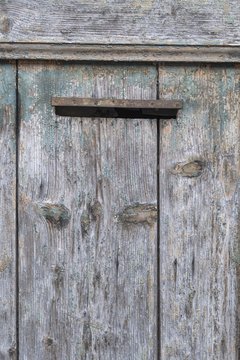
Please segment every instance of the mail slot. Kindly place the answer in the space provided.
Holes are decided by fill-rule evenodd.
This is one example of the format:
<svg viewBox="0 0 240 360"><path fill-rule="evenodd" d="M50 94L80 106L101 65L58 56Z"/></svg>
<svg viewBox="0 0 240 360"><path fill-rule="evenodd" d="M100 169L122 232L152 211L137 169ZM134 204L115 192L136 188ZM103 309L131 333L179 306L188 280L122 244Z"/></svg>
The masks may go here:
<svg viewBox="0 0 240 360"><path fill-rule="evenodd" d="M62 116L83 117L117 118L143 118L141 119L160 118L164 119L171 118L176 118L178 110L182 108L182 102L177 100L129 100L107 99L76 98L76 97L69 98L63 97L52 97L52 104L55 108L56 115Z"/></svg>

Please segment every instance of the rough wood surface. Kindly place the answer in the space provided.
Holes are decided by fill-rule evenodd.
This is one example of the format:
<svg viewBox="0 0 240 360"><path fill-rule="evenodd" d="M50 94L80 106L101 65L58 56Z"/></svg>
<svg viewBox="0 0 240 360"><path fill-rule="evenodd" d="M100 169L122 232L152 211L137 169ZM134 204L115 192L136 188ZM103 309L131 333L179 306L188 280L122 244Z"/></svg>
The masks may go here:
<svg viewBox="0 0 240 360"><path fill-rule="evenodd" d="M155 67L141 66L100 66L19 62L19 89L21 100L20 121L19 203L20 289L20 359L64 360L69 359L123 360L156 359L156 344L157 296L156 289L157 251L156 211L157 193L156 167L157 163L157 127L156 120L89 119L57 117L51 104L51 96L106 97L124 99L156 99L157 72Z"/></svg>
<svg viewBox="0 0 240 360"><path fill-rule="evenodd" d="M203 1L191 0L132 0L126 1L104 0L99 1L71 0L52 1L46 0L39 1L33 0L3 0L0 5L0 42L7 42L74 43L97 44L138 44L213 45L219 45L240 44L240 2L236 0L207 0Z"/></svg>
<svg viewBox="0 0 240 360"><path fill-rule="evenodd" d="M15 136L16 102L16 68L14 63L0 63L0 155L0 215L0 330L0 359L15 359L16 331L16 271L15 263L16 257L15 239L16 231L16 140Z"/></svg>
<svg viewBox="0 0 240 360"><path fill-rule="evenodd" d="M182 104L181 101L167 100L138 100L106 99L100 99L72 97L52 97L52 105L55 106L55 113L58 115L63 116L99 118L110 118L139 119L145 119L168 118L176 118L178 110L182 108Z"/></svg>
<svg viewBox="0 0 240 360"><path fill-rule="evenodd" d="M120 99L104 99L106 98L98 99L89 98L71 97L54 97L50 100L53 106L65 106L88 107L112 107L126 108L160 109L178 109L182 108L182 102L178 100L177 101L171 100L142 100L136 99L138 100Z"/></svg>
<svg viewBox="0 0 240 360"><path fill-rule="evenodd" d="M238 314L239 258L239 195L240 177L239 120L240 116L239 95L240 71L239 67L203 66L161 66L159 71L160 81L160 97L165 99L178 98L183 100L184 105L178 120L161 122L160 155L160 271L161 295L161 358L171 360L185 359L232 360L238 359Z"/></svg>
<svg viewBox="0 0 240 360"><path fill-rule="evenodd" d="M240 63L240 46L176 46L164 45L160 46L156 45L102 45L68 44L54 44L18 43L0 43L0 59L27 59L50 60L67 60L90 61L105 61L118 62L122 61L131 62L179 62L230 63Z"/></svg>

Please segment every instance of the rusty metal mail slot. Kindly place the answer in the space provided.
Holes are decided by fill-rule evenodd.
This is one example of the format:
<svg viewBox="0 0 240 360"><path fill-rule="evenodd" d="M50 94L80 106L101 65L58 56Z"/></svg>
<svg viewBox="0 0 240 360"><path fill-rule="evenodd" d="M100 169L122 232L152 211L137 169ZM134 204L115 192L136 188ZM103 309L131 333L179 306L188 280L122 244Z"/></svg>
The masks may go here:
<svg viewBox="0 0 240 360"><path fill-rule="evenodd" d="M182 102L178 100L129 100L107 99L79 98L75 97L52 97L52 106L54 106L56 115L62 116L79 117L116 118L141 118L145 119L156 118L167 119L172 118L176 118L178 110L182 108Z"/></svg>

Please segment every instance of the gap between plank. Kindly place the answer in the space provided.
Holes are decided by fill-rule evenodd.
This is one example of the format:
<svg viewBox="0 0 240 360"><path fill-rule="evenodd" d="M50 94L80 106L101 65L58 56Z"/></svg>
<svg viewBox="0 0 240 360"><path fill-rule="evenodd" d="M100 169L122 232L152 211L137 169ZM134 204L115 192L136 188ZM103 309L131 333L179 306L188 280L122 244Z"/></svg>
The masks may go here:
<svg viewBox="0 0 240 360"><path fill-rule="evenodd" d="M159 180L160 173L159 175L160 167L160 144L159 146L160 138L160 121L159 117L156 121L157 121L157 215L158 213L157 220L157 360L161 360L161 338L160 309L161 308L160 303L160 184ZM159 90L159 66L157 63L156 68L157 73L156 96L156 97L158 101L160 97Z"/></svg>
<svg viewBox="0 0 240 360"><path fill-rule="evenodd" d="M16 219L16 242L15 246L16 248L15 252L16 260L16 360L19 360L19 222L18 215L19 211L18 205L19 207L19 132L20 126L19 122L20 120L19 113L20 107L19 105L20 101L19 97L18 78L18 68L19 64L17 60L16 63L16 117L15 115L16 122L15 126L16 140L16 193L16 215L15 213Z"/></svg>

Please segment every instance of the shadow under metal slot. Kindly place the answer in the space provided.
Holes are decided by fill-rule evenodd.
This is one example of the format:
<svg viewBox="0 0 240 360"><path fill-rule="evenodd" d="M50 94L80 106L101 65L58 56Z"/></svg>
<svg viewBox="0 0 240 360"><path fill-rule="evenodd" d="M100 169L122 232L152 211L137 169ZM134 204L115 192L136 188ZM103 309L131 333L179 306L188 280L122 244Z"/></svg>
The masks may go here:
<svg viewBox="0 0 240 360"><path fill-rule="evenodd" d="M130 100L108 99L78 98L79 97L52 97L52 106L54 106L56 115L63 116L74 117L119 118L154 119L158 118L163 119L176 118L178 112L182 107L182 101L178 100Z"/></svg>

